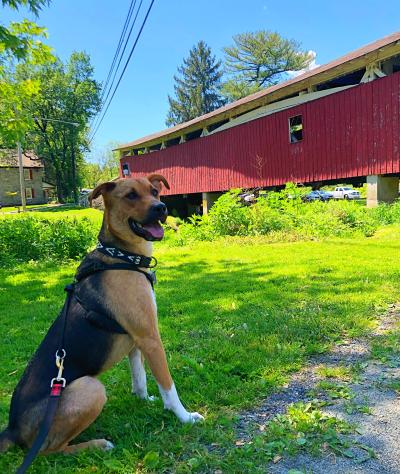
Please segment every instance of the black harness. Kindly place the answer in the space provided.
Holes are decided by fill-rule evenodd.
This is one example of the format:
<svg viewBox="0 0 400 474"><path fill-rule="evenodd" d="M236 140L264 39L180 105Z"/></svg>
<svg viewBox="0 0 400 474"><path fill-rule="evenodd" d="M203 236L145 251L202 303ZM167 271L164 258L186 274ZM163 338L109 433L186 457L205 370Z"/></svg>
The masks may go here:
<svg viewBox="0 0 400 474"><path fill-rule="evenodd" d="M60 342L57 351L55 355L58 372L57 376L50 381L50 392L47 404L45 415L41 423L37 436L19 468L17 469L16 474L23 474L27 471L39 452L50 430L62 392L66 385L66 381L62 376L66 352L64 348L64 339L69 308L73 297L84 310L85 318L92 324L103 330L110 332L122 334L127 334L126 330L114 319L104 314L85 309L85 302L76 294L75 290L77 284L89 276L103 271L112 270L125 270L134 271L143 274L151 285L153 292L156 281L155 270L147 272L141 268L154 268L157 264L157 260L153 257L148 257L141 255L133 254L106 244L99 240L96 247L97 250L105 255L123 260L123 263L114 263L108 264L104 262L96 260L89 260L89 263L79 267L73 282L65 287L67 295L61 314L62 320L62 331L60 335Z"/></svg>

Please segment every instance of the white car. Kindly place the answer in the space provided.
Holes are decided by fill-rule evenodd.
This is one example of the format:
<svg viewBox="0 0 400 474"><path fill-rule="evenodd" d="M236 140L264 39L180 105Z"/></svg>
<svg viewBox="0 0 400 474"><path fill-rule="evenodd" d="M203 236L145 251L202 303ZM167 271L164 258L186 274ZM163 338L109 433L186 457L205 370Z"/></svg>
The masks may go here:
<svg viewBox="0 0 400 474"><path fill-rule="evenodd" d="M336 187L333 192L333 199L352 199L352 200L361 198L360 192L353 189L354 188L348 187Z"/></svg>

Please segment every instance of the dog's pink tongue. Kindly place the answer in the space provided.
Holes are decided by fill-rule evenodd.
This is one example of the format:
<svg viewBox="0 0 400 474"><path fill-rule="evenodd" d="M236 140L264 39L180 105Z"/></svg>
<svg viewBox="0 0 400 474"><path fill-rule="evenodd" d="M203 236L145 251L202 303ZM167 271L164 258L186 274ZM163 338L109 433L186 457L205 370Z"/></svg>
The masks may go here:
<svg viewBox="0 0 400 474"><path fill-rule="evenodd" d="M155 224L144 225L143 228L152 235L153 238L158 239L162 239L164 235L164 228L158 223L153 223Z"/></svg>

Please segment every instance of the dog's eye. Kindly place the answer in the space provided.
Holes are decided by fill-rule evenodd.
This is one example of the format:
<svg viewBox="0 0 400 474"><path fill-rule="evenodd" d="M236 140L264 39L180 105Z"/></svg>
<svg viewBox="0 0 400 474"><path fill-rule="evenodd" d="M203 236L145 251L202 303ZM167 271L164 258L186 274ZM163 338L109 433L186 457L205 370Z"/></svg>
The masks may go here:
<svg viewBox="0 0 400 474"><path fill-rule="evenodd" d="M134 200L138 198L138 194L134 191L132 191L125 196L125 197L130 200Z"/></svg>
<svg viewBox="0 0 400 474"><path fill-rule="evenodd" d="M158 195L158 191L154 188L151 189L151 194L155 197L159 196Z"/></svg>

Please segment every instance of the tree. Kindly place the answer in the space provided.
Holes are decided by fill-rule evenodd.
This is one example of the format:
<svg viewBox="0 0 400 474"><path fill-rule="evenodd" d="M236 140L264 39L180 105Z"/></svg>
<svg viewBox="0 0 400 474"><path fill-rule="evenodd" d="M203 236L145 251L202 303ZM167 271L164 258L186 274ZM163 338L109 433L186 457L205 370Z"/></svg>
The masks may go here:
<svg viewBox="0 0 400 474"><path fill-rule="evenodd" d="M166 121L167 126L172 126L187 121L204 114L210 112L223 105L224 101L220 95L221 79L223 73L221 69L221 61L217 61L204 41L200 41L190 50L188 58L184 59L182 66L178 67L178 71L179 75L174 76L175 83L174 88L175 94L175 98L168 96L169 105L170 107Z"/></svg>
<svg viewBox="0 0 400 474"><path fill-rule="evenodd" d="M282 38L277 32L263 30L253 33L243 33L233 37L234 45L224 48L225 55L225 71L232 76L224 85L223 93L228 100L234 100L266 87L276 84L287 77L287 73L291 71L298 71L307 67L315 57L311 53L301 50L301 45L294 40Z"/></svg>
<svg viewBox="0 0 400 474"><path fill-rule="evenodd" d="M13 23L11 27L6 27L0 23L0 56L2 52L7 51L15 56L16 58L21 59L25 57L30 52L30 41L26 35L27 31L23 31L22 26L28 24L36 26L34 23L24 20L22 24L17 23ZM20 5L26 7L35 15L38 15L42 7L49 4L51 0L0 0L3 7L7 6L17 11Z"/></svg>
<svg viewBox="0 0 400 474"><path fill-rule="evenodd" d="M89 127L89 120L100 110L100 85L93 77L94 70L86 53L74 52L65 65L58 59L54 64L44 66L32 76L41 84L39 92L25 105L34 119L35 133L30 134L29 144L44 161L47 179L56 184L58 198L60 202L73 198L77 201L78 188L80 184L80 174L83 164L83 154L90 149L87 136ZM29 71L20 70L21 74L29 75Z"/></svg>
<svg viewBox="0 0 400 474"><path fill-rule="evenodd" d="M228 79L222 86L221 91L222 95L226 98L227 102L232 102L239 99L259 91L262 90L262 87L256 83L251 84L242 79L236 78L238 79Z"/></svg>
<svg viewBox="0 0 400 474"><path fill-rule="evenodd" d="M22 23L12 23L9 28L10 35L18 36L24 45L24 53L20 58L13 49L7 48L5 44L0 41L0 147L15 147L18 141L23 142L27 131L33 127L33 118L25 107L33 95L38 93L40 86L39 81L31 76L36 69L46 64L51 64L55 59L49 47L43 43L42 39L46 37L46 30L25 19ZM20 74L21 68L30 71L30 75Z"/></svg>
<svg viewBox="0 0 400 474"><path fill-rule="evenodd" d="M114 150L119 144L111 141L103 150L92 152L93 160L91 161L85 161L82 170L82 185L89 188L93 188L102 182L109 181L119 176L119 169L120 167L119 154Z"/></svg>

